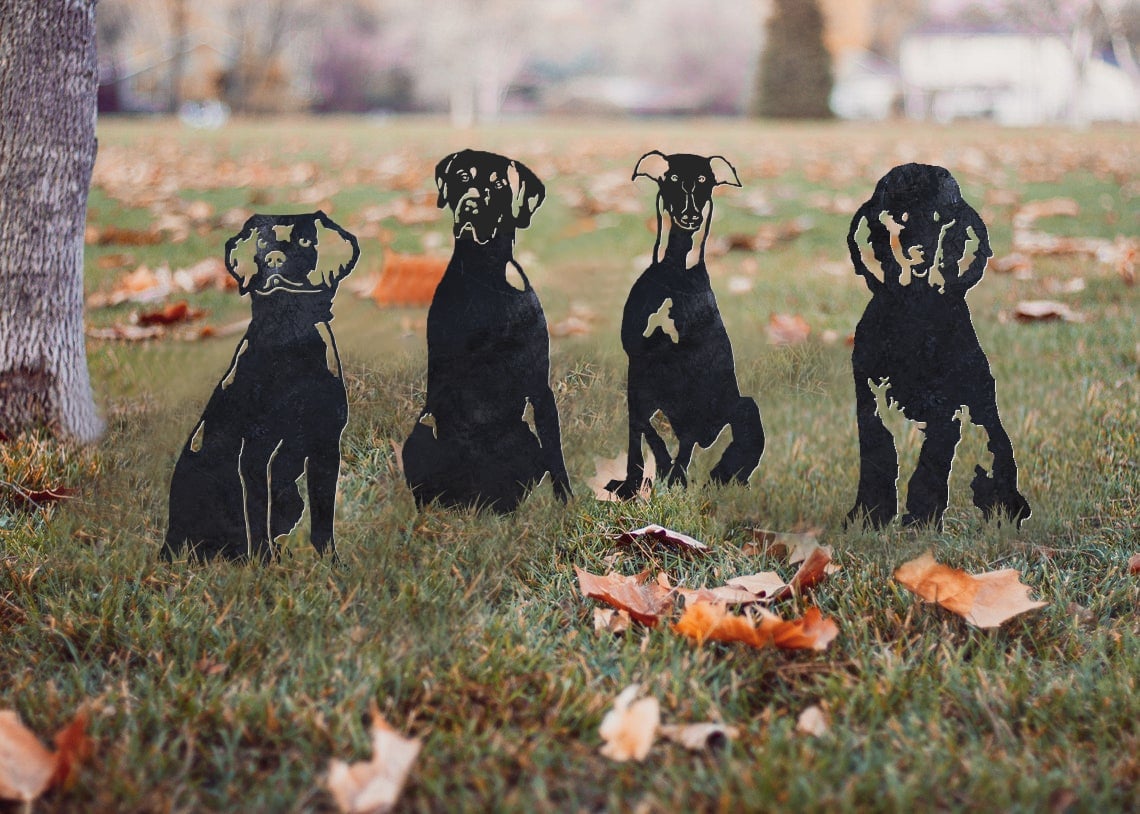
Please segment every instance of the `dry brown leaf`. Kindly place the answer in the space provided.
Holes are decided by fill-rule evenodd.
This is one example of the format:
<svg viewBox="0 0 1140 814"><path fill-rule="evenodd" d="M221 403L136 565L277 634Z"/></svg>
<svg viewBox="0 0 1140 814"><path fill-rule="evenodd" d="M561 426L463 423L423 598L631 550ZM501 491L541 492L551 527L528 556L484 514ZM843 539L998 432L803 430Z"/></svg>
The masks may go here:
<svg viewBox="0 0 1140 814"><path fill-rule="evenodd" d="M449 260L447 256L403 254L387 251L384 255L383 269L375 285L367 294L378 304L384 306L430 306L436 289L446 270Z"/></svg>
<svg viewBox="0 0 1140 814"><path fill-rule="evenodd" d="M656 738L660 717L659 705L655 697L649 696L635 700L640 693L640 684L631 684L615 699L613 709L607 712L598 729L604 743L600 750L602 755L614 761L623 762L630 760L642 761L648 754Z"/></svg>
<svg viewBox="0 0 1140 814"><path fill-rule="evenodd" d="M596 633L610 633L615 634L624 633L631 626L631 617L628 611L609 608L595 607L594 612L594 628Z"/></svg>
<svg viewBox="0 0 1140 814"><path fill-rule="evenodd" d="M590 320L586 317L572 313L562 320L550 324L548 330L552 337L561 338L571 336L581 336L590 334L593 329Z"/></svg>
<svg viewBox="0 0 1140 814"><path fill-rule="evenodd" d="M818 546L817 534L813 532L779 532L755 528L747 529L752 537L752 542L744 544L741 552L747 555L767 555L775 557L789 556L788 563L793 564L803 560L812 549Z"/></svg>
<svg viewBox="0 0 1140 814"><path fill-rule="evenodd" d="M1140 574L1140 553L1132 555L1128 562L1128 570L1130 574L1135 575Z"/></svg>
<svg viewBox="0 0 1140 814"><path fill-rule="evenodd" d="M614 537L619 544L629 544L644 538L655 540L676 548L697 553L706 553L711 549L708 545L688 535L654 524L650 524L641 528L620 533Z"/></svg>
<svg viewBox="0 0 1140 814"><path fill-rule="evenodd" d="M4 484L7 500L17 508L31 510L37 509L43 506L74 498L78 495L78 490L70 487L51 487L39 489L29 489L16 484Z"/></svg>
<svg viewBox="0 0 1140 814"><path fill-rule="evenodd" d="M0 711L0 799L29 803L37 799L48 789L55 786L68 786L73 780L76 768L91 753L91 741L86 737L87 713L81 710L68 725L55 736L56 751L52 752L45 748L36 736L24 726L15 711Z"/></svg>
<svg viewBox="0 0 1140 814"><path fill-rule="evenodd" d="M721 587L691 589L678 587L673 590L685 599L686 605L698 602L722 603L728 605L739 605L768 601L763 597L743 588L730 585L720 586Z"/></svg>
<svg viewBox="0 0 1140 814"><path fill-rule="evenodd" d="M594 461L596 472L594 476L587 481L597 500L607 502L621 502L619 498L612 492L606 490L606 486L613 480L622 480L626 477L628 457L625 452L612 459L606 459L595 456ZM645 462L642 485L638 495L642 498L648 500L652 493L652 483L655 477L655 464L651 455Z"/></svg>
<svg viewBox="0 0 1140 814"><path fill-rule="evenodd" d="M788 586L777 573L769 571L735 577L726 581L727 586L743 589L759 598L771 601Z"/></svg>
<svg viewBox="0 0 1140 814"><path fill-rule="evenodd" d="M895 578L908 590L929 602L935 602L980 628L992 628L1019 614L1045 606L1046 602L1029 600L1028 594L1032 587L1020 583L1020 576L1016 570L1006 569L975 575L936 562L931 553L927 553L900 566L895 573Z"/></svg>
<svg viewBox="0 0 1140 814"><path fill-rule="evenodd" d="M422 745L421 740L403 737L380 716L375 700L370 705L372 716L372 759L351 764L335 759L330 760L327 781L327 785L340 811L346 814L380 814L393 808Z"/></svg>
<svg viewBox="0 0 1140 814"><path fill-rule="evenodd" d="M807 340L811 332L811 327L804 318L798 315L784 314L771 314L767 328L768 339L771 343L777 345L788 345L801 343Z"/></svg>
<svg viewBox="0 0 1140 814"><path fill-rule="evenodd" d="M826 715L818 705L811 705L803 710L798 717L795 731L799 733L817 737L824 735L830 730Z"/></svg>
<svg viewBox="0 0 1140 814"><path fill-rule="evenodd" d="M604 602L617 609L627 611L632 618L651 627L655 626L661 617L671 609L673 602L672 590L650 579L648 570L632 577L612 573L605 576L595 575L574 566L582 595Z"/></svg>
<svg viewBox="0 0 1140 814"><path fill-rule="evenodd" d="M176 302L157 310L139 313L133 321L140 326L167 325L192 321L200 318L206 314L205 309L190 307L185 300Z"/></svg>
<svg viewBox="0 0 1140 814"><path fill-rule="evenodd" d="M1045 300L1029 300L1019 302L1013 311L1013 315L1018 321L1025 322L1059 320L1078 323L1087 320L1085 315L1060 302Z"/></svg>
<svg viewBox="0 0 1140 814"><path fill-rule="evenodd" d="M817 546L809 550L801 565L788 584L789 592L801 593L823 581L827 576L832 559L832 548L828 546Z"/></svg>
<svg viewBox="0 0 1140 814"><path fill-rule="evenodd" d="M723 605L704 602L698 602L687 606L680 620L672 626L674 631L694 639L699 643L710 640L728 643L741 642L757 648L764 647L770 644L782 649L803 649L824 650L838 634L838 628L833 620L823 618L818 608L809 608L801 620L783 620L771 613L761 610L758 624L747 617L730 614Z"/></svg>
<svg viewBox="0 0 1140 814"><path fill-rule="evenodd" d="M692 751L706 751L722 747L730 740L736 739L740 733L737 727L712 722L672 725L663 725L658 727L658 733L661 737L679 744Z"/></svg>

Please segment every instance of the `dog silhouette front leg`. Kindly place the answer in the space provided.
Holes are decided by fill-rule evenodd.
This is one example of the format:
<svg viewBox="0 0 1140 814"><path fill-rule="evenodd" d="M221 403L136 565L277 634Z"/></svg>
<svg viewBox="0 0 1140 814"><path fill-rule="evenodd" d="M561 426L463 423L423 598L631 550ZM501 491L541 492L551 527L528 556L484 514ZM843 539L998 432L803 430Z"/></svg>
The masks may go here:
<svg viewBox="0 0 1140 814"><path fill-rule="evenodd" d="M339 447L335 447L338 453L335 457L315 455L307 459L306 476L311 525L310 534L312 544L320 556L329 551L336 560L336 553L334 539L334 520L335 498L340 466Z"/></svg>
<svg viewBox="0 0 1140 814"><path fill-rule="evenodd" d="M987 448L993 455L993 472L991 476L981 465L975 467L975 476L971 483L974 505L981 509L985 518L989 520L1001 509L1015 522L1017 528L1031 515L1031 506L1017 488L1017 469L1011 441L1002 424L996 408L996 393L991 381L989 396L977 410L971 405L971 421L985 429L988 439Z"/></svg>
<svg viewBox="0 0 1140 814"><path fill-rule="evenodd" d="M555 496L565 504L572 496L572 492L562 450L559 417L555 400L552 392L547 387L536 398L534 404L534 413L535 429L544 453L546 470L550 472Z"/></svg>
<svg viewBox="0 0 1140 814"><path fill-rule="evenodd" d="M239 461L244 503L247 537L245 550L237 553L236 559L254 559L266 563L276 555L270 535L269 527L271 508L269 481L273 450L263 445L254 444L247 440L243 445Z"/></svg>
<svg viewBox="0 0 1140 814"><path fill-rule="evenodd" d="M897 512L897 496L898 460L894 439L878 414L875 397L866 378L856 375L857 418L860 458L860 473L856 502L845 518L848 523L867 519L874 527L881 528L890 522Z"/></svg>
<svg viewBox="0 0 1140 814"><path fill-rule="evenodd" d="M740 397L729 421L732 433L732 441L726 449L717 464L710 473L710 480L722 484L734 479L743 484L747 484L749 477L759 464L765 445L765 438L759 409L755 401L749 397Z"/></svg>
<svg viewBox="0 0 1140 814"><path fill-rule="evenodd" d="M943 517L948 501L948 484L954 453L961 436L961 424L958 418L942 419L928 421L924 431L925 436L920 452L916 469L909 482L906 505L907 511L902 520L904 527L933 523L941 530Z"/></svg>

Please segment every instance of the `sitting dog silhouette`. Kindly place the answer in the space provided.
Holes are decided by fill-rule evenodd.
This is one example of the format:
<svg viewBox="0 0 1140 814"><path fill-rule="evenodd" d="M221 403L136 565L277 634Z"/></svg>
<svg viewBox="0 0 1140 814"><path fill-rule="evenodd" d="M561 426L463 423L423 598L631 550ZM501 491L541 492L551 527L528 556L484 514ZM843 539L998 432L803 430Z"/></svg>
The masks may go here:
<svg viewBox="0 0 1140 814"><path fill-rule="evenodd" d="M332 303L339 281L353 269L360 254L356 239L320 212L301 215L253 215L225 247L225 266L238 281L240 294L251 293L251 323L176 463L171 485L168 528L162 553L168 559L188 547L195 557L269 560L277 555L276 539L292 531L305 508L296 480L305 473L311 523L311 541L318 552L335 551L333 536L334 502L340 466L340 436L347 422L347 399L335 342L329 327Z"/></svg>
<svg viewBox="0 0 1140 814"><path fill-rule="evenodd" d="M635 281L625 305L621 330L622 345L628 356L627 392L629 415L629 436L626 479L610 481L605 489L626 500L638 494L644 478L643 437L649 445L658 473L667 474L669 484L685 484L694 445L710 446L727 424L733 438L709 476L717 484L735 480L744 484L760 462L765 442L759 409L753 399L741 395L736 378L732 348L713 293L705 261L705 248L712 217L712 192L719 185L741 186L735 170L724 158L682 154L666 155L654 150L640 158L632 177L649 177L657 183L657 234L652 265ZM678 441L676 459L650 421L658 410L667 418ZM663 255L661 251L665 223L664 212L669 226ZM688 257L699 246L693 265Z"/></svg>
<svg viewBox="0 0 1140 814"><path fill-rule="evenodd" d="M874 388L886 386L886 398L900 406L908 419L925 423L924 438L916 470L909 481L903 525L935 524L940 528L948 500L948 478L961 431L960 410L967 408L971 422L985 429L993 459L993 474L978 465L972 483L973 501L987 519L1000 510L1020 525L1030 514L1030 506L1018 489L1013 447L998 415L995 381L972 324L964 294L980 280L991 253L986 227L977 212L964 200L953 176L943 167L911 163L890 170L855 215L848 234L848 247L856 272L864 278L873 295L856 329L852 359L855 383L860 456L860 475L856 500L847 521L869 520L877 528L889 523L897 511L898 460L894 440L878 412Z"/></svg>
<svg viewBox="0 0 1140 814"><path fill-rule="evenodd" d="M488 152L466 150L444 157L435 170L439 208L449 207L453 215L454 252L429 308L427 328L428 360L426 404L403 449L404 474L419 507L434 501L449 507L478 507L504 513L514 510L546 473L550 474L555 495L564 502L572 495L562 452L558 412L549 383L549 337L544 313L534 291L513 254L516 229L526 228L546 195L542 182L522 163Z"/></svg>

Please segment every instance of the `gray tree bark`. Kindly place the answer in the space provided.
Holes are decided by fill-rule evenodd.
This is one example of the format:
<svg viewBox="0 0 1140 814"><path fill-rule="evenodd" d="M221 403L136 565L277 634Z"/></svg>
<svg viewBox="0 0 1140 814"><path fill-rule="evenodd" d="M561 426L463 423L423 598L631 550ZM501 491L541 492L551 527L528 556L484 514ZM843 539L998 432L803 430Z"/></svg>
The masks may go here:
<svg viewBox="0 0 1140 814"><path fill-rule="evenodd" d="M103 429L94 404L86 360L83 315L83 243L88 191L96 150L95 127L97 83L94 0L0 0L0 431L10 435L28 427L47 426L56 434L83 442L95 440Z"/></svg>

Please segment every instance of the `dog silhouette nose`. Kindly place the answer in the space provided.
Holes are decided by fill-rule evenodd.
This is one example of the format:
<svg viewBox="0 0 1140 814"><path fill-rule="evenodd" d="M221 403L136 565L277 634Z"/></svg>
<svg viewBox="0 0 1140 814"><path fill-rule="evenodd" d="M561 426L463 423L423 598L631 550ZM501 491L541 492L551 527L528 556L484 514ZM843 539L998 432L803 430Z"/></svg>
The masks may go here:
<svg viewBox="0 0 1140 814"><path fill-rule="evenodd" d="M275 269L281 267L286 262L286 255L281 251L275 250L265 254L265 261L268 266Z"/></svg>

